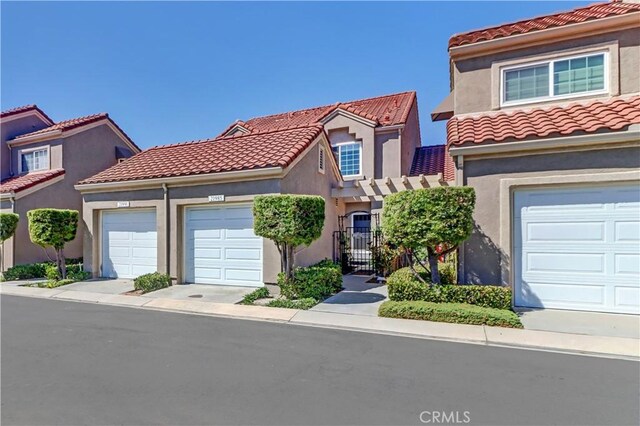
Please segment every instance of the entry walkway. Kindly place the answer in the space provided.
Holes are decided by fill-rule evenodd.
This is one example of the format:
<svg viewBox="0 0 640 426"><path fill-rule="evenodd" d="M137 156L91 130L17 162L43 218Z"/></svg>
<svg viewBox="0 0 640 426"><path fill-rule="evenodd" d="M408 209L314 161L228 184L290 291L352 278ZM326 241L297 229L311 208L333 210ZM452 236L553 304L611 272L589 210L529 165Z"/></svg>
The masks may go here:
<svg viewBox="0 0 640 426"><path fill-rule="evenodd" d="M378 317L378 307L388 298L387 287L382 283L366 283L372 276L350 275L343 276L343 291L329 298L312 308L310 311L337 313Z"/></svg>

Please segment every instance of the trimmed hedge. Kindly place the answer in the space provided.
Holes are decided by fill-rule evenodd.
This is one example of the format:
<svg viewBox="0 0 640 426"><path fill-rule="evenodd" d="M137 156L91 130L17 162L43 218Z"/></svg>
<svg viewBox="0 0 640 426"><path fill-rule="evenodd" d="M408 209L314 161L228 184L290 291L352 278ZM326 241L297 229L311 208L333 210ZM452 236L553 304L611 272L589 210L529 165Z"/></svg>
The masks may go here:
<svg viewBox="0 0 640 426"><path fill-rule="evenodd" d="M281 294L288 299L305 299L309 298L317 300L322 300L332 294L336 293L342 289L342 273L339 265L327 259L308 267L299 267L294 270L294 275L293 279L287 281L285 276L282 272L278 276L278 284L281 290Z"/></svg>
<svg viewBox="0 0 640 426"><path fill-rule="evenodd" d="M143 294L154 291L171 286L171 276L157 272L142 275L134 279L134 290L141 290Z"/></svg>
<svg viewBox="0 0 640 426"><path fill-rule="evenodd" d="M267 288L265 287L261 287L244 296L240 304L248 305L252 305L256 300L269 297L269 292Z"/></svg>
<svg viewBox="0 0 640 426"><path fill-rule="evenodd" d="M41 263L23 264L14 266L8 269L2 275L1 281L10 281L37 278L45 278L47 273L46 269L48 265L53 265L55 268L55 262L43 262ZM68 271L74 271L74 268L80 268L77 270L82 270L83 257L75 258L66 259L67 267Z"/></svg>
<svg viewBox="0 0 640 426"><path fill-rule="evenodd" d="M389 299L393 301L422 301L438 303L462 303L497 309L510 310L512 298L511 288L491 285L438 285L428 286L418 281L409 268L403 268L391 274L387 281Z"/></svg>
<svg viewBox="0 0 640 426"><path fill-rule="evenodd" d="M267 307L274 307L292 309L308 310L317 304L319 302L315 299L311 298L303 298L301 299L292 300L286 299L275 299L267 303Z"/></svg>
<svg viewBox="0 0 640 426"><path fill-rule="evenodd" d="M433 321L452 323L496 326L514 328L523 328L518 316L514 312L505 310L481 307L467 304L451 303L436 303L421 301L405 301L401 302L391 301L386 301L379 307L379 316L383 317Z"/></svg>
<svg viewBox="0 0 640 426"><path fill-rule="evenodd" d="M0 242L3 242L13 236L16 230L19 220L19 215L14 213L0 213Z"/></svg>

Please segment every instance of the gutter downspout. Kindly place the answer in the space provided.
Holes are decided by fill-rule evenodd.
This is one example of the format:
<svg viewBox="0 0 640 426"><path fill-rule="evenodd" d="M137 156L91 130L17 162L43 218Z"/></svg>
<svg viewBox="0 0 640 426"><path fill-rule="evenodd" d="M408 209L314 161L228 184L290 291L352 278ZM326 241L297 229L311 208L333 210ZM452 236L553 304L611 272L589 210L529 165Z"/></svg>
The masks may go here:
<svg viewBox="0 0 640 426"><path fill-rule="evenodd" d="M8 144L7 145L9 152L9 176L13 176L13 169L12 165L13 165L12 151L12 147ZM13 206L13 200L12 202L12 208Z"/></svg>
<svg viewBox="0 0 640 426"><path fill-rule="evenodd" d="M163 192L164 207L165 219L165 263L166 273L170 276L170 251L170 202L167 184L163 182L162 186Z"/></svg>

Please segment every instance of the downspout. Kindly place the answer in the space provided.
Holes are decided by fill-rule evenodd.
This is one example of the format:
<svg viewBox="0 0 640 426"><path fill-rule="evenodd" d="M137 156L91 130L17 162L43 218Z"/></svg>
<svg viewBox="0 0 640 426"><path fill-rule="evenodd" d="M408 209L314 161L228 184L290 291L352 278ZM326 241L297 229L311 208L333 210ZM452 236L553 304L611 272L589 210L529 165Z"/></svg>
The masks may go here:
<svg viewBox="0 0 640 426"><path fill-rule="evenodd" d="M13 176L13 169L12 165L13 165L12 151L11 145L7 144L7 145L9 152L9 176ZM13 207L13 201L12 202L12 209ZM13 200L13 198L11 199Z"/></svg>
<svg viewBox="0 0 640 426"><path fill-rule="evenodd" d="M170 202L167 184L162 183L164 205L165 221L165 257L166 273L171 276L170 261L171 259L170 256Z"/></svg>
<svg viewBox="0 0 640 426"><path fill-rule="evenodd" d="M465 255L464 257L465 249L465 243L464 241L459 245L458 252L458 269L457 280L459 284L465 284ZM462 155L460 155L455 158L457 168L456 166L455 185L458 186L464 186L464 160Z"/></svg>

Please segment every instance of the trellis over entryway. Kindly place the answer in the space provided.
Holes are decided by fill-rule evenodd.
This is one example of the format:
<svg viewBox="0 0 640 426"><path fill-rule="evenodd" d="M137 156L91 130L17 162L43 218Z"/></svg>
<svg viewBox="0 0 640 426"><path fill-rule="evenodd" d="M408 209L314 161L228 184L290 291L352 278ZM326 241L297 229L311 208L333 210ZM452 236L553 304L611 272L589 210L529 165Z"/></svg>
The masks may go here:
<svg viewBox="0 0 640 426"><path fill-rule="evenodd" d="M385 196L395 193L407 190L426 188L442 186L448 186L453 183L444 180L442 173L434 175L403 176L396 178L387 177L379 179L373 179L353 180L340 182L339 186L332 188L332 198L341 198L345 203L353 202L382 201Z"/></svg>

